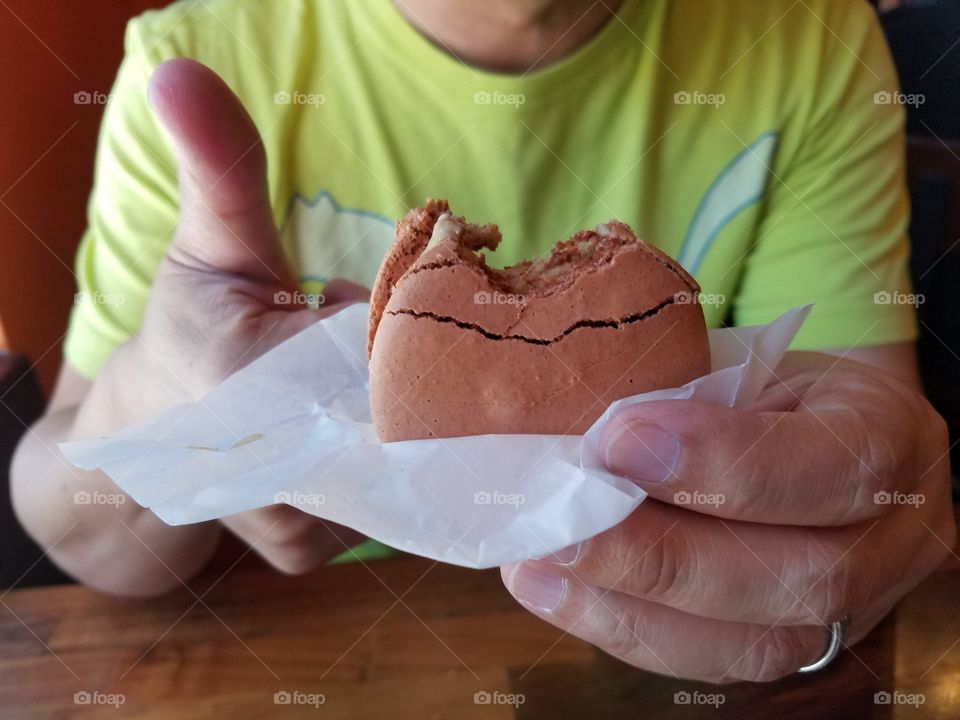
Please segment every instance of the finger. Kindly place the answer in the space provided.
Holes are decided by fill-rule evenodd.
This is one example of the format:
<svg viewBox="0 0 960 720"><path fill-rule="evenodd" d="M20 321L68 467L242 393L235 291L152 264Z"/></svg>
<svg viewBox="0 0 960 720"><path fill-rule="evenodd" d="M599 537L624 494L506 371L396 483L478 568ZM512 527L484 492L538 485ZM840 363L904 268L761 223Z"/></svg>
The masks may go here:
<svg viewBox="0 0 960 720"><path fill-rule="evenodd" d="M336 278L327 283L323 289L324 301L324 305L330 305L344 303L365 302L369 301L370 295L370 290L363 286L344 279Z"/></svg>
<svg viewBox="0 0 960 720"><path fill-rule="evenodd" d="M720 520L648 500L624 521L608 531L548 558L531 561L531 565L577 582L624 593L696 615L721 620L769 625L825 625L870 603L878 577L898 578L925 553L930 533L917 521L916 513L899 510L883 519L845 528L802 529ZM890 537L896 538L897 548L888 546Z"/></svg>
<svg viewBox="0 0 960 720"><path fill-rule="evenodd" d="M286 505L278 505L222 518L223 524L275 568L287 574L302 574L314 569L353 547L364 539L363 535L351 529L321 519Z"/></svg>
<svg viewBox="0 0 960 720"><path fill-rule="evenodd" d="M822 380L827 373L845 372L852 366L850 361L840 361L834 356L828 356L821 353L795 351L786 353L757 399L750 408L754 412L776 411L787 412L800 407L805 397L816 384ZM856 365L870 373L871 369L861 365Z"/></svg>
<svg viewBox="0 0 960 720"><path fill-rule="evenodd" d="M182 261L255 278L289 282L289 274L284 263L269 202L266 169L266 154L257 128L239 100L222 79L202 64L186 59L175 59L160 65L151 77L148 93L153 110L170 135L179 163L181 217L171 252Z"/></svg>
<svg viewBox="0 0 960 720"><path fill-rule="evenodd" d="M502 576L507 589L530 611L554 625L637 667L667 675L720 683L742 680L771 681L791 674L822 655L827 639L826 629L820 627L773 627L708 619L613 591L606 591L542 571L527 563L501 568Z"/></svg>
<svg viewBox="0 0 960 720"><path fill-rule="evenodd" d="M684 504L700 512L728 518L766 523L804 525L845 525L882 515L888 508L885 498L910 492L922 472L916 470L921 444L917 428L929 427L918 394L901 390L870 372L836 370L823 374L789 412L750 412L690 401L660 401L633 405L614 415L602 430L599 449L611 471L634 480L652 496L665 502Z"/></svg>
<svg viewBox="0 0 960 720"><path fill-rule="evenodd" d="M271 342L277 343L295 335L323 319L332 316L352 304L369 301L370 291L361 285L342 279L333 279L324 287L321 307L317 309L302 309L277 300L281 297L285 300L289 297L289 293L275 293L273 297L275 309L287 314L282 323L279 334L271 336Z"/></svg>
<svg viewBox="0 0 960 720"><path fill-rule="evenodd" d="M297 291L293 292L260 286L245 288L248 294L262 299L264 305L271 305L275 309L296 314L308 313L314 316L314 321L307 320L306 325L342 310L350 304L369 301L370 291L361 285L342 279L333 279L324 286L322 294L307 294Z"/></svg>

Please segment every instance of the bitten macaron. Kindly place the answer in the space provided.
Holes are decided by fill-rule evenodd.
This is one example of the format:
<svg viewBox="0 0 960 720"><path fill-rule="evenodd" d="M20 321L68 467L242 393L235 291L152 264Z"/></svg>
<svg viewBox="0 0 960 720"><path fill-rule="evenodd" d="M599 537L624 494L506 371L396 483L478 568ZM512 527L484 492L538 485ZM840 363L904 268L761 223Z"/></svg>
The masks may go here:
<svg viewBox="0 0 960 720"><path fill-rule="evenodd" d="M706 327L695 280L665 253L636 237L628 226L616 220L558 243L548 255L503 269L489 267L481 250L496 250L502 238L496 225L474 225L452 214L446 201L430 201L398 222L395 241L382 263L372 293L369 324L370 398L373 421L382 442L486 434L583 434L616 399L657 389L680 386L710 371L710 356Z"/></svg>

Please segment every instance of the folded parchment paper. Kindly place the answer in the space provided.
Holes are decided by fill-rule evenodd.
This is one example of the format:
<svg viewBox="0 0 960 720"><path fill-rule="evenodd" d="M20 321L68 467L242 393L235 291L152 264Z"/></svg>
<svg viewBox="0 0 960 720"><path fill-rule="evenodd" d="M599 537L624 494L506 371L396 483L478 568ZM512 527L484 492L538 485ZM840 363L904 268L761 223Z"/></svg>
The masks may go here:
<svg viewBox="0 0 960 720"><path fill-rule="evenodd" d="M366 353L367 305L355 305L301 332L227 379L196 405L179 406L102 439L60 445L69 461L84 469L101 468L127 493L171 526L210 520L280 502L355 529L386 544L416 554L467 567L486 568L548 554L615 526L641 503L646 494L630 482L606 472L595 444L601 427L613 409L653 399L691 399L738 407L748 406L757 397L808 314L809 307L795 308L768 326L710 331L712 373L681 388L647 393L618 401L584 436L493 435L379 444L370 420Z"/></svg>

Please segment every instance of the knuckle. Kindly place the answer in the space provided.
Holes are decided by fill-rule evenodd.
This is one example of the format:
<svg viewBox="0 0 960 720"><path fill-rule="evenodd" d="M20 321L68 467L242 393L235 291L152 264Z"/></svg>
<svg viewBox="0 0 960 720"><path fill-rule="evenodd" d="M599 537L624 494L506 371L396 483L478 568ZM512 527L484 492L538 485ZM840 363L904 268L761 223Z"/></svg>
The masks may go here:
<svg viewBox="0 0 960 720"><path fill-rule="evenodd" d="M294 548L288 548L281 551L270 551L264 558L275 568L286 575L301 575L314 569L319 564L319 560L315 553L311 552L309 547L303 546Z"/></svg>
<svg viewBox="0 0 960 720"><path fill-rule="evenodd" d="M734 673L738 679L756 682L771 682L795 673L815 650L810 649L804 636L792 628L774 627L766 632L764 636L749 649L735 667Z"/></svg>
<svg viewBox="0 0 960 720"><path fill-rule="evenodd" d="M884 503L879 498L901 489L904 478L909 477L915 456L915 446L911 439L912 433L889 422L885 431L877 432L873 424L858 421L850 423L851 431L847 448L840 451L849 453L855 491L851 496L851 506L847 508L844 519L852 521L880 514L884 508Z"/></svg>
<svg viewBox="0 0 960 720"><path fill-rule="evenodd" d="M291 575L299 575L315 569L324 558L318 542L318 528L311 518L290 512L287 507L274 508L278 519L263 535L256 547L268 562L281 572Z"/></svg>
<svg viewBox="0 0 960 720"><path fill-rule="evenodd" d="M852 422L851 427L855 430L851 435L849 450L855 470L854 475L859 489L870 497L876 492L889 491L893 487L890 479L894 477L900 456L898 442L877 441L876 437L864 423Z"/></svg>
<svg viewBox="0 0 960 720"><path fill-rule="evenodd" d="M848 505L842 517L851 521L880 514L884 508L876 500L877 494L897 491L915 480L919 458L927 443L922 433L927 414L926 401L920 393L881 374L859 371L844 373L842 387L844 393L851 401L833 409L825 428L836 438L835 449L844 459L845 476L849 480L854 492L844 493Z"/></svg>
<svg viewBox="0 0 960 720"><path fill-rule="evenodd" d="M724 455L716 467L719 485L725 489L729 488L724 500L724 513L729 516L740 517L760 507L767 507L782 502L779 485L771 480L779 475L781 469L779 465L782 461L781 436L777 429L778 420L772 416L757 416L753 418L741 418L736 426L730 429L724 444L726 448Z"/></svg>
<svg viewBox="0 0 960 720"><path fill-rule="evenodd" d="M935 458L940 456L950 445L950 437L948 424L942 415L927 402L925 402L923 427L924 427L923 435L928 438L928 445Z"/></svg>
<svg viewBox="0 0 960 720"><path fill-rule="evenodd" d="M736 479L736 491L729 493L725 500L725 514L731 517L742 517L760 507L778 506L783 500L778 496L778 484L770 480L779 476L776 469L767 467L767 463L763 462L761 449L753 446L739 462L742 468L738 469L733 465L727 479Z"/></svg>
<svg viewBox="0 0 960 720"><path fill-rule="evenodd" d="M263 533L261 543L265 546L283 551L291 551L309 545L314 533L314 528L312 523L302 521L298 518L287 518L280 519L272 525Z"/></svg>
<svg viewBox="0 0 960 720"><path fill-rule="evenodd" d="M603 612L609 612L614 615L616 626L608 640L604 642L604 650L611 654L635 665L642 666L644 661L639 655L639 649L645 646L642 637L650 631L643 613L626 613L608 608Z"/></svg>
<svg viewBox="0 0 960 720"><path fill-rule="evenodd" d="M847 607L852 603L849 590L850 586L845 569L837 567L829 570L815 586L808 596L804 600L807 612L818 622L824 624L834 621L843 616Z"/></svg>
<svg viewBox="0 0 960 720"><path fill-rule="evenodd" d="M665 532L651 546L644 540L643 545L635 544L631 551L623 554L623 562L637 563L626 569L617 585L623 590L636 596L663 602L675 600L682 592L686 584L684 569L687 565L682 561L686 556L682 534L678 532Z"/></svg>
<svg viewBox="0 0 960 720"><path fill-rule="evenodd" d="M852 580L850 553L845 555L828 544L811 541L806 544L806 557L800 564L801 570L789 585L799 598L799 621L822 624L832 622L846 613L853 601L854 584ZM837 555L841 555L840 560L836 559Z"/></svg>

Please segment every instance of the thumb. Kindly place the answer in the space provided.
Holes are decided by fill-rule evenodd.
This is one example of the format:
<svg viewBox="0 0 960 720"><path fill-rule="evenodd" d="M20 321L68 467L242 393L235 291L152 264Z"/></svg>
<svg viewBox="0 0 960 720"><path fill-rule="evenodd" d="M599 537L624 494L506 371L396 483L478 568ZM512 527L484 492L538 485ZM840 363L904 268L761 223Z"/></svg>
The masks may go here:
<svg viewBox="0 0 960 720"><path fill-rule="evenodd" d="M179 224L170 252L177 260L193 266L239 274L267 282L290 282L290 273L283 258L269 203L266 169L266 154L257 128L238 98L218 75L204 65L189 59L174 59L157 67L149 83L148 98L155 113L170 135L180 165L179 172L181 213Z"/></svg>

